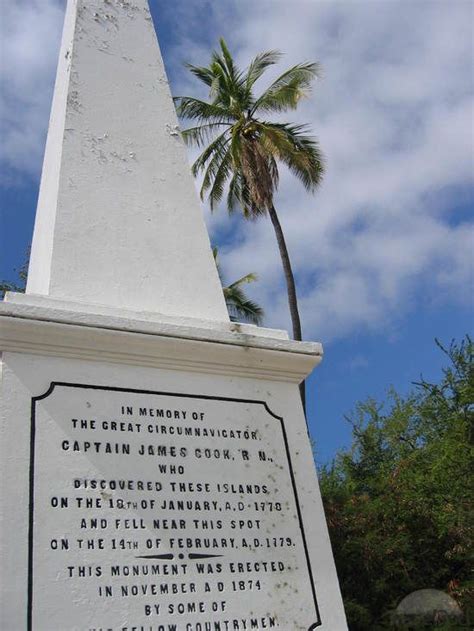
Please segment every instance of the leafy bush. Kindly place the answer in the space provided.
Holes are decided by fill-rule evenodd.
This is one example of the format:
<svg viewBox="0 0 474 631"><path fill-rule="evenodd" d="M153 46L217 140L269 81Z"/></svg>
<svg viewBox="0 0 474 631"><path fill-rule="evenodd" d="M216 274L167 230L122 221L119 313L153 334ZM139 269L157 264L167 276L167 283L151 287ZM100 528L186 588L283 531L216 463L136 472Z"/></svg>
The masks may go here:
<svg viewBox="0 0 474 631"><path fill-rule="evenodd" d="M448 349L436 342L449 361L438 384L429 383L422 378L410 395L403 397L391 390L385 403L379 404L371 399L359 404L348 419L353 429L353 443L349 450L340 452L331 464L320 469L320 482L331 539L350 628L354 631L387 628L387 615L403 597L415 590L427 587L445 590L458 601L465 614L466 628L470 628L474 619L473 605L474 585L471 574L473 530L474 412L474 345L468 336L460 343L452 342Z"/></svg>

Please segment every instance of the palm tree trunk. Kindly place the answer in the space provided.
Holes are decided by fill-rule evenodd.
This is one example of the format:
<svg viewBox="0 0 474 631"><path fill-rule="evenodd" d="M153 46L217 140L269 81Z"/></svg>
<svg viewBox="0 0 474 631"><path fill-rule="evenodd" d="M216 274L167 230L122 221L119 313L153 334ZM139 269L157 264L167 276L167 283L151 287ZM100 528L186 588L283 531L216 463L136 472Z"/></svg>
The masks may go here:
<svg viewBox="0 0 474 631"><path fill-rule="evenodd" d="M284 236L275 207L272 205L269 209L269 213L272 224L274 228L279 249L284 271L287 288L288 300L292 324L293 334L293 340L302 341L302 334L300 318L298 308L295 282L290 259ZM306 414L305 381L300 384L300 393L304 411Z"/></svg>

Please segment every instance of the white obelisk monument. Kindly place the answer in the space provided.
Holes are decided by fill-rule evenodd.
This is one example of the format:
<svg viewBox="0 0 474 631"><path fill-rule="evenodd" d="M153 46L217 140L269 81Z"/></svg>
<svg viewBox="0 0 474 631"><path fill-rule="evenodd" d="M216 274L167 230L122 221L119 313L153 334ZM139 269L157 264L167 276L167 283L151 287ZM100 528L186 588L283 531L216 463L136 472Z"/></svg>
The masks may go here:
<svg viewBox="0 0 474 631"><path fill-rule="evenodd" d="M2 353L1 490L1 581L0 628L5 631L200 631L258 629L344 631L346 622L297 385L321 359L320 344L290 341L285 332L230 323L181 137L146 0L69 0L67 8L35 226L26 294L9 294L0 306L0 340Z"/></svg>

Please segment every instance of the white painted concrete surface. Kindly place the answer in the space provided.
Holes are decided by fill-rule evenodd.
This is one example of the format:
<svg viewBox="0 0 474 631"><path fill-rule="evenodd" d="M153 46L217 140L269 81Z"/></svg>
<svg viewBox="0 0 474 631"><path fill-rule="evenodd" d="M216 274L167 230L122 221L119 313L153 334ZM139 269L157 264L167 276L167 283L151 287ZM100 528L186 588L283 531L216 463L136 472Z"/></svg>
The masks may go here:
<svg viewBox="0 0 474 631"><path fill-rule="evenodd" d="M16 332L17 350L4 352L0 434L2 490L0 541L3 580L0 595L0 628L11 631L25 630L28 607L28 580L31 576L32 631L74 630L139 628L193 630L206 621L259 620L258 629L344 631L347 627L297 385L274 379L238 376L222 367L219 373L160 368L134 364L37 355L21 348L21 335ZM204 421L158 420L159 425L185 425L259 432L259 441L216 438L184 438L179 436L73 428L72 419L132 421L147 426L158 421L136 416L137 406L171 407L168 396L142 393L173 393L173 409L204 412ZM151 510L140 504L137 508L110 510L94 503L121 498L133 501L175 499L218 502L212 511ZM74 490L73 479L152 480L164 485L157 493L100 489ZM186 566L179 576L164 575L112 578L110 566L169 566L179 563ZM144 596L142 586L173 584L187 585L188 594ZM179 456L133 456L142 443L177 447ZM245 492L222 494L216 483L268 486L268 493L253 496ZM204 602L205 612L173 615L165 608L170 604ZM232 457L224 461L196 457L195 449L229 449ZM211 488L175 494L171 482L198 483L209 481ZM104 441L130 444L132 456L103 453ZM205 560L206 572L199 575L196 561L188 557L195 552L223 555ZM186 520L185 527L160 528L150 518ZM260 514L253 502L279 502L283 509ZM32 410L35 414L34 431L33 521L31 514ZM137 549L112 549L111 539L138 541ZM265 357L256 349L248 349L249 364L265 365ZM196 539L217 538L216 549L196 549ZM183 474L159 473L158 464L184 466ZM135 597L122 597L120 586L138 585L140 591ZM273 571L253 570L253 563L284 563ZM148 554L174 554L173 560L134 558ZM89 498L96 508L85 509L77 506L76 497ZM107 518L107 527L99 530L91 525L91 518ZM135 417L129 419L120 412L121 405L133 405ZM179 537L192 538L192 545L177 549L175 543ZM80 549L77 539L94 540L94 549ZM102 442L102 447L84 453L84 442ZM145 605L161 605L160 614L146 615ZM112 584L114 595L105 599L98 590ZM52 500L67 497L68 507L54 508ZM54 541L68 540L69 549L53 549ZM195 526L193 519L214 521L212 527ZM211 611L212 603L225 601L225 611ZM269 454L273 461L258 462L260 449ZM245 589L234 591L233 581L244 581ZM147 550L147 540L160 539L159 545ZM250 451L250 461L241 460L241 449ZM52 382L75 384L82 387L56 386L51 389ZM244 518L246 524L233 528L231 521ZM92 573L79 578L78 567ZM207 354L214 354L214 344L208 343ZM197 353L189 340L189 356ZM114 520L130 519L129 527ZM79 441L79 451L73 451L73 441ZM276 618L277 626L270 627L269 619ZM250 548L243 547L242 537L250 543ZM105 548L99 549L98 539L103 539ZM255 548L255 538L264 546ZM297 494L292 487L292 472ZM245 500L243 509L236 503Z"/></svg>
<svg viewBox="0 0 474 631"><path fill-rule="evenodd" d="M146 0L69 0L66 15L33 240L27 292L62 299L218 321L229 321L186 155Z"/></svg>

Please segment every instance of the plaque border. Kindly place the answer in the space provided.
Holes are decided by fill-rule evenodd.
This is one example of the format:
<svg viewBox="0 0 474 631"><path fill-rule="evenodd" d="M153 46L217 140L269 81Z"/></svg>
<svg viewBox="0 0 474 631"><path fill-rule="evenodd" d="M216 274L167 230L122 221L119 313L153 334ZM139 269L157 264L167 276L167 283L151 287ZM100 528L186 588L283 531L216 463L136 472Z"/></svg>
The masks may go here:
<svg viewBox="0 0 474 631"><path fill-rule="evenodd" d="M45 393L31 398L30 439L29 480L29 509L28 532L28 590L27 613L27 631L33 631L32 621L33 607L33 569L34 520L35 452L36 424L36 403L50 396L57 386L84 389L124 392L186 398L191 399L213 400L262 405L268 414L280 422L285 448L297 512L298 519L303 545L317 619L307 630L312 631L322 625L319 607L317 599L312 570L299 501L286 430L284 422L284 418L274 413L265 401L261 400L207 395L189 394L170 392L96 385L56 381L52 381Z"/></svg>

